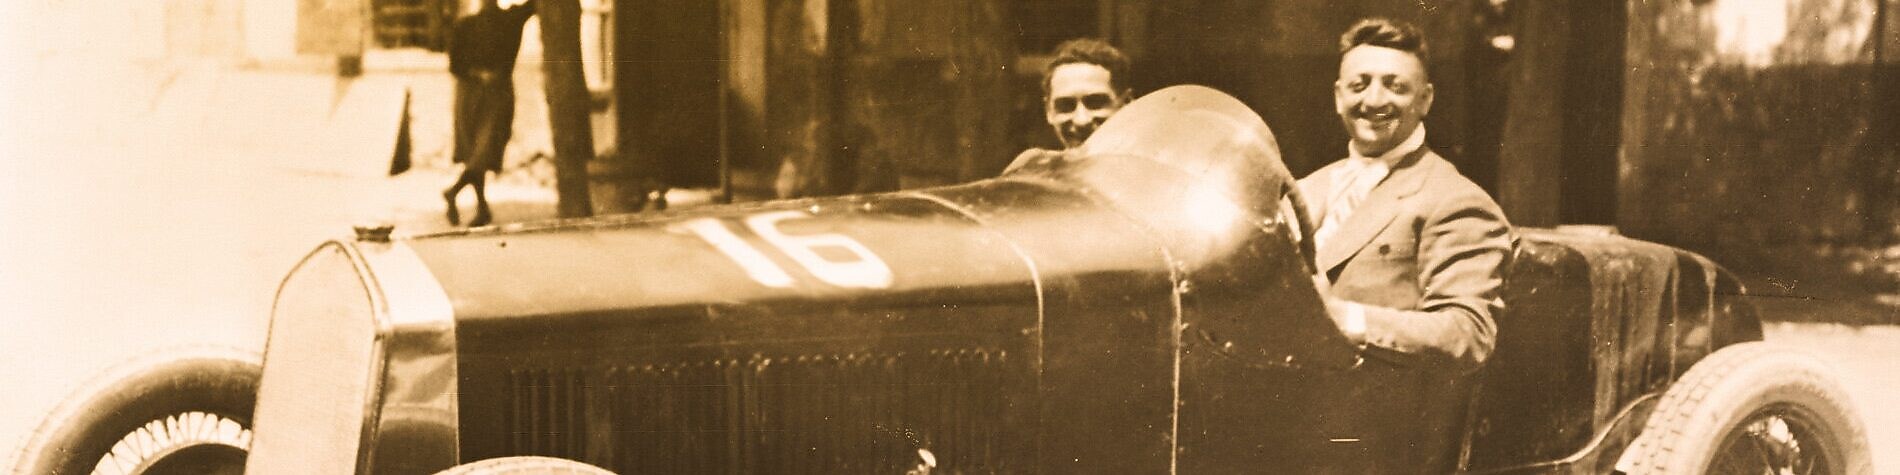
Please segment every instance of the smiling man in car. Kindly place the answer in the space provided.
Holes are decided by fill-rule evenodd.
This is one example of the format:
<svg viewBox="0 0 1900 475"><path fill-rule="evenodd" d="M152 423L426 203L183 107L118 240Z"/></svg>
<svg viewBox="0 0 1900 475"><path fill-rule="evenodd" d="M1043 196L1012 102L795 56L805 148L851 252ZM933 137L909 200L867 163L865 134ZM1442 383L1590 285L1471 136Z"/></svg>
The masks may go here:
<svg viewBox="0 0 1900 475"><path fill-rule="evenodd" d="M1362 345L1414 355L1431 366L1445 366L1464 372L1476 370L1494 349L1496 334L1495 316L1501 309L1502 269L1510 254L1509 227L1498 205L1485 192L1425 146L1426 131L1422 122L1432 106L1434 89L1426 73L1426 45L1417 27L1393 20L1371 19L1358 22L1341 37L1339 78L1334 87L1335 108L1350 137L1349 156L1324 167L1299 181L1315 226L1318 274L1315 279L1326 299L1329 313L1347 336Z"/></svg>
<svg viewBox="0 0 1900 475"><path fill-rule="evenodd" d="M1065 150L1078 147L1125 104L1133 99L1132 89L1128 86L1130 61L1120 50L1102 40L1085 38L1066 41L1056 47L1053 58L1043 71L1043 101L1045 118ZM1021 153L1005 168L1007 172L1038 160L1052 160L1061 156L1061 151L1032 148Z"/></svg>

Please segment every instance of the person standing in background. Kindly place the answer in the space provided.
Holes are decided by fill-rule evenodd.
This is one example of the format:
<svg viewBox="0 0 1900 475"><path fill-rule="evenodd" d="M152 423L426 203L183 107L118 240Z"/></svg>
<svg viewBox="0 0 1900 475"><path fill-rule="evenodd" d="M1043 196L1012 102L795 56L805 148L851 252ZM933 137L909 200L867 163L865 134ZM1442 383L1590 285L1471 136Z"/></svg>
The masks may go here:
<svg viewBox="0 0 1900 475"><path fill-rule="evenodd" d="M534 0L504 8L495 0L483 0L478 12L453 21L448 51L450 71L456 82L453 104L454 140L452 151L453 161L465 167L456 182L442 193L446 206L446 218L452 224L462 224L456 199L464 186L473 187L478 206L476 216L468 222L470 226L485 226L493 220L485 192L486 173L500 171L506 146L511 139L515 100L512 77L525 23L534 13Z"/></svg>

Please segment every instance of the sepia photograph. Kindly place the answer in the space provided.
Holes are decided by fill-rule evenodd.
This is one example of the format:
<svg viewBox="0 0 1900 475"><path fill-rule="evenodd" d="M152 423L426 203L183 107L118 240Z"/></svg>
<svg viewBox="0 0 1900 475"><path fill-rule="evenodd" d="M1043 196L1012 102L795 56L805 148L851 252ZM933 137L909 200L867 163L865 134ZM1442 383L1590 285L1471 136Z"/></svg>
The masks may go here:
<svg viewBox="0 0 1900 475"><path fill-rule="evenodd" d="M1897 0L0 0L0 413L0 472L17 475L372 474L1427 474L1900 475L1900 15Z"/></svg>

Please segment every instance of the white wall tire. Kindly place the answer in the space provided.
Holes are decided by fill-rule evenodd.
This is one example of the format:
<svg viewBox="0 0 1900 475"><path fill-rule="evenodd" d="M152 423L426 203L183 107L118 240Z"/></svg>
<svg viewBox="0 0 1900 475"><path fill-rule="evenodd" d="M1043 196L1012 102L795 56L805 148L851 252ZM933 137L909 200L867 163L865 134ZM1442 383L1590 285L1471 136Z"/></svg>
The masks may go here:
<svg viewBox="0 0 1900 475"><path fill-rule="evenodd" d="M461 465L436 473L436 475L614 475L611 471L576 461L549 457L520 456L489 459Z"/></svg>
<svg viewBox="0 0 1900 475"><path fill-rule="evenodd" d="M1833 371L1821 360L1800 351L1761 342L1749 342L1723 348L1696 364L1664 394L1638 438L1619 461L1618 469L1630 474L1797 473L1860 475L1872 473L1870 450L1863 421L1852 401L1838 384Z"/></svg>
<svg viewBox="0 0 1900 475"><path fill-rule="evenodd" d="M252 411L261 370L261 357L255 353L220 347L186 347L159 352L119 365L67 399L44 420L21 449L12 472L19 475L113 473L159 475L177 473L208 474L241 473L249 447Z"/></svg>

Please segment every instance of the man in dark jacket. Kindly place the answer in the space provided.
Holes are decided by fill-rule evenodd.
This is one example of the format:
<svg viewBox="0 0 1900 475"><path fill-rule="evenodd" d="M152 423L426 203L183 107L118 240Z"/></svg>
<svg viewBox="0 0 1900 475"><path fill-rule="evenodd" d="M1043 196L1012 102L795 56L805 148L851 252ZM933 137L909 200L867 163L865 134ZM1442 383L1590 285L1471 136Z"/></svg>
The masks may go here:
<svg viewBox="0 0 1900 475"><path fill-rule="evenodd" d="M468 223L473 227L490 224L492 217L485 195L486 173L500 171L506 146L511 138L515 99L511 77L526 20L534 13L533 0L510 8L501 8L496 0L484 0L477 13L459 18L452 25L452 36L449 48L450 71L456 80L454 103L454 141L452 153L455 162L464 164L464 169L456 182L443 193L448 221L453 224L461 224L456 199L465 185L474 187L478 208L476 216Z"/></svg>

